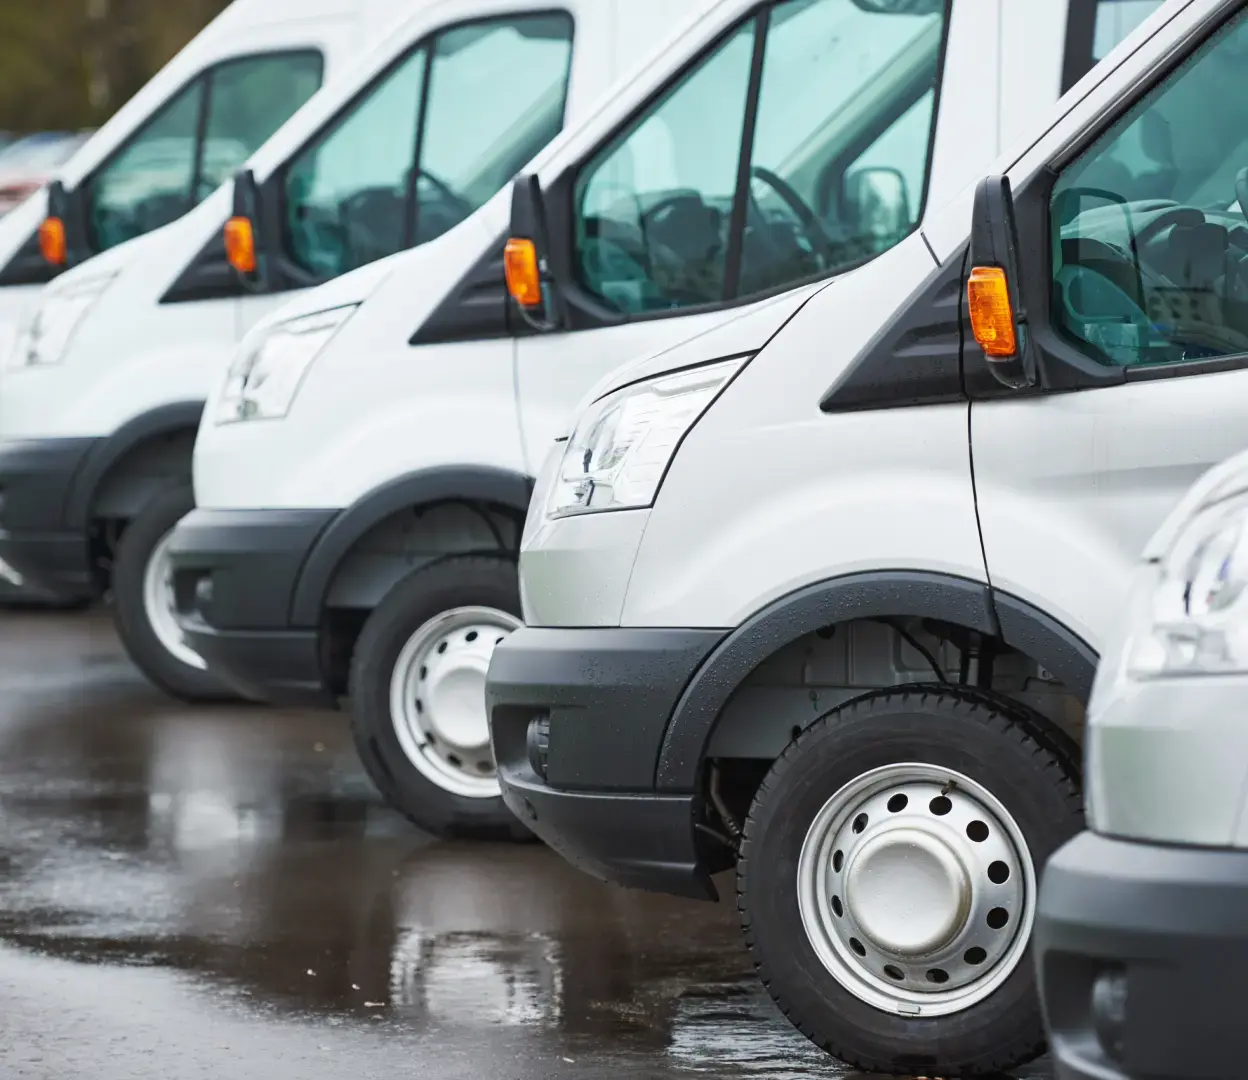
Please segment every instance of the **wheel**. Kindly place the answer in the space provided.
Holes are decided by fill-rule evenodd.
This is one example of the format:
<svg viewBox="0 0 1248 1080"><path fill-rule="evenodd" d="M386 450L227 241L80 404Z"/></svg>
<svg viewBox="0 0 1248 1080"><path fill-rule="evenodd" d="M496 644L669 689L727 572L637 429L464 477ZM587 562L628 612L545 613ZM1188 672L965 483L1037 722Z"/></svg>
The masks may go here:
<svg viewBox="0 0 1248 1080"><path fill-rule="evenodd" d="M1044 718L1017 703L958 687L926 686L871 693L835 709L798 736L780 756L758 790L746 823L738 866L738 906L748 946L767 989L791 1021L817 1045L865 1072L982 1075L1009 1069L1040 1054L1044 1030L1029 957L1038 867L1083 825L1078 766L1069 739Z"/></svg>
<svg viewBox="0 0 1248 1080"><path fill-rule="evenodd" d="M365 624L355 648L350 679L352 729L361 760L383 796L420 828L439 836L530 839L532 835L504 806L492 755L484 692L487 668L495 645L521 624L517 567L503 557L475 555L447 558L413 573L386 596Z"/></svg>
<svg viewBox="0 0 1248 1080"><path fill-rule="evenodd" d="M176 621L168 547L174 526L195 506L190 487L177 487L153 498L123 532L115 556L112 579L114 621L120 638L133 662L154 684L176 698L192 702L234 699L236 695L208 671L203 660L184 643Z"/></svg>

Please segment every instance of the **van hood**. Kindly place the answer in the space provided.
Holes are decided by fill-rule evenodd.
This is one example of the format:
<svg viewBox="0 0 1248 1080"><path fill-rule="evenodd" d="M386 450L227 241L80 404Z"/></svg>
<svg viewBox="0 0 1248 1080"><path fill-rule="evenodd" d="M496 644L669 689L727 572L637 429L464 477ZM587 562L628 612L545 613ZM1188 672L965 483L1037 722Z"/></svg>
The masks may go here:
<svg viewBox="0 0 1248 1080"><path fill-rule="evenodd" d="M1188 490L1147 543L1141 559L1146 562L1156 562L1165 557L1182 529L1192 518L1206 508L1224 500L1248 491L1248 451L1243 451L1229 458L1210 469Z"/></svg>
<svg viewBox="0 0 1248 1080"><path fill-rule="evenodd" d="M747 306L710 327L646 357L626 364L605 376L582 398L569 421L570 426L595 401L624 386L673 371L727 357L759 352L809 299L832 282L820 281L796 288Z"/></svg>

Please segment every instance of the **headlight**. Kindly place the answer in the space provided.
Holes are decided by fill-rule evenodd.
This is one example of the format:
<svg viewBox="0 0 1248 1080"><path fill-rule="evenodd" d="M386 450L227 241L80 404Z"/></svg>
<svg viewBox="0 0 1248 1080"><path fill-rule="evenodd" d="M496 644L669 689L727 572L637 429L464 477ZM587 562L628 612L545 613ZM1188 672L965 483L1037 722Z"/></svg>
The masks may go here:
<svg viewBox="0 0 1248 1080"><path fill-rule="evenodd" d="M1136 625L1127 629L1125 676L1136 679L1248 672L1248 496L1238 496L1197 513L1183 526L1162 563L1151 601L1139 604Z"/></svg>
<svg viewBox="0 0 1248 1080"><path fill-rule="evenodd" d="M547 505L548 516L557 517L604 510L642 507L651 504L668 464L680 442L729 379L740 369L747 357L739 357L626 386L596 401L581 417L566 447Z"/></svg>
<svg viewBox="0 0 1248 1080"><path fill-rule="evenodd" d="M308 368L335 333L359 306L351 305L332 309L293 319L275 326L257 342L246 345L231 364L215 417L217 424L257 419L277 419L285 416Z"/></svg>
<svg viewBox="0 0 1248 1080"><path fill-rule="evenodd" d="M16 369L60 363L80 323L114 278L114 274L96 276L45 292L36 306L21 323L14 346L9 356L9 366Z"/></svg>

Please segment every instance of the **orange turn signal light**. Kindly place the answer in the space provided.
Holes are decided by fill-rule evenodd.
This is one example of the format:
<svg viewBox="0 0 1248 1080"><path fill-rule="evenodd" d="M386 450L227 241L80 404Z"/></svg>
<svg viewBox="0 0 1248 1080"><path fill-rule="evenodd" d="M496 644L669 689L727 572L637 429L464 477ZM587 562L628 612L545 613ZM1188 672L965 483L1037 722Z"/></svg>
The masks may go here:
<svg viewBox="0 0 1248 1080"><path fill-rule="evenodd" d="M519 306L529 308L540 306L542 299L542 294L536 246L532 239L508 238L504 252L504 269L508 291Z"/></svg>
<svg viewBox="0 0 1248 1080"><path fill-rule="evenodd" d="M236 216L230 218L225 225L224 236L227 259L231 266L240 273L254 273L257 265L255 240L252 222L246 217Z"/></svg>
<svg viewBox="0 0 1248 1080"><path fill-rule="evenodd" d="M63 220L57 217L48 217L40 225L38 231L38 240L41 253L46 262L54 266L64 266L67 259L67 247L65 226Z"/></svg>
<svg viewBox="0 0 1248 1080"><path fill-rule="evenodd" d="M1004 269L997 267L977 267L971 270L967 287L969 316L974 338L987 357L1001 359L1013 357L1018 352L1014 313L1010 299L1008 281Z"/></svg>

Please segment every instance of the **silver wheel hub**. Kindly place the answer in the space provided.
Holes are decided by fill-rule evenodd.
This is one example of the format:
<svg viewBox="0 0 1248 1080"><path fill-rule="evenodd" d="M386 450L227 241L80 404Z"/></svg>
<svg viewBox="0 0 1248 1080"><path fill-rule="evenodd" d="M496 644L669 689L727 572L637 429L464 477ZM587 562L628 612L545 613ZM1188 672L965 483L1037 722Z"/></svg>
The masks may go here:
<svg viewBox="0 0 1248 1080"><path fill-rule="evenodd" d="M1024 958L1034 917L1035 875L1021 830L999 800L983 786L959 773L924 764L897 764L867 772L838 791L817 814L804 841L798 864L798 899L804 930L821 961L846 989L874 1007L905 1015L938 1016L965 1010L993 993Z"/></svg>
<svg viewBox="0 0 1248 1080"><path fill-rule="evenodd" d="M162 648L181 664L199 670L206 670L206 663L185 641L177 622L172 568L168 552L173 533L172 529L160 539L151 552L144 571L143 600L146 618Z"/></svg>
<svg viewBox="0 0 1248 1080"><path fill-rule="evenodd" d="M476 798L493 798L501 794L492 757L485 693L486 674L493 651L499 642L522 623L507 612L485 607L462 607L443 612L418 628L404 645L392 671L389 705L396 735L406 757L424 777L452 794Z"/></svg>

